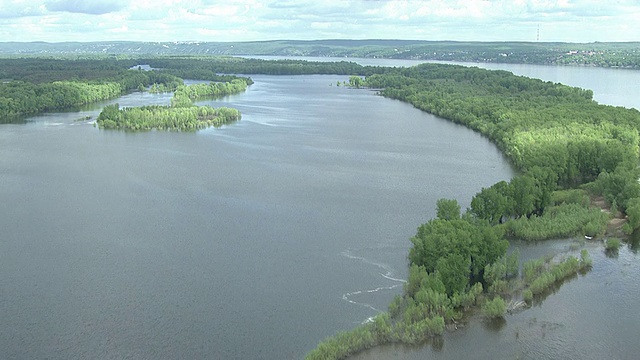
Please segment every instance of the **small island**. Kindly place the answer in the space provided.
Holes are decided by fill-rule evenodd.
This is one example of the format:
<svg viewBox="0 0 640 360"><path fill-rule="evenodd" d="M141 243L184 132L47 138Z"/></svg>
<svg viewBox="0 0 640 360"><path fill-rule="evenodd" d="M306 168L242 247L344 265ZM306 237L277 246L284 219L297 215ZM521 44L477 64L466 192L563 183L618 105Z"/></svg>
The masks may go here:
<svg viewBox="0 0 640 360"><path fill-rule="evenodd" d="M248 82L243 79L236 79L225 83L196 84L188 86L182 85L177 87L171 101L171 106L161 106L155 105L121 109L118 104L106 106L95 121L98 127L104 129L118 129L139 131L154 130L193 131L209 127L218 127L241 119L241 113L236 109L223 107L219 108L214 108L210 106L196 106L192 101L205 96L220 97L242 92L246 90Z"/></svg>

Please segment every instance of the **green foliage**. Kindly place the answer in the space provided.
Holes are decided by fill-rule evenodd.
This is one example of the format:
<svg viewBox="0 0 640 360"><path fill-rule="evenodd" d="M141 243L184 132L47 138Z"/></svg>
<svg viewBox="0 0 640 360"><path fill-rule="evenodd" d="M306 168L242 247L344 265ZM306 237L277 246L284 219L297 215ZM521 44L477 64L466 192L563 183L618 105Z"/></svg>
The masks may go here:
<svg viewBox="0 0 640 360"><path fill-rule="evenodd" d="M217 98L243 92L247 89L248 84L246 79L234 79L230 82L212 82L208 84L193 84L188 86L182 85L176 88L174 96L179 97L178 96L187 98L193 100L207 96Z"/></svg>
<svg viewBox="0 0 640 360"><path fill-rule="evenodd" d="M178 86L171 100L171 106L148 106L120 109L118 104L106 106L98 117L96 122L100 128L111 129L146 130L156 129L163 130L180 130L193 131L212 126L216 127L239 120L242 116L238 110L223 107L217 109L207 106L198 107L193 105L193 100L203 96L223 96L244 91L247 85L245 81L240 79L236 79L229 83L223 84L219 83L199 84L188 86Z"/></svg>
<svg viewBox="0 0 640 360"><path fill-rule="evenodd" d="M577 204L586 207L589 205L590 201L589 197L586 191L582 189L569 189L565 190L560 190L554 191L551 195L551 201L552 205L573 204Z"/></svg>
<svg viewBox="0 0 640 360"><path fill-rule="evenodd" d="M117 64L107 60L97 61L63 61L47 59L16 59L12 60L0 60L5 63L8 67L5 75L14 81L0 82L0 117L5 117L63 110L119 96L124 92L136 90L154 83L170 86L175 86L183 81L174 76L153 71L147 72L129 70L121 66L127 64ZM33 70L32 74L24 73L29 69ZM13 61L21 64L15 67Z"/></svg>
<svg viewBox="0 0 640 360"><path fill-rule="evenodd" d="M461 293L454 293L451 298L451 308L456 309L461 308L465 310L474 305L476 301L483 291L482 283L478 282L471 287L468 291Z"/></svg>
<svg viewBox="0 0 640 360"><path fill-rule="evenodd" d="M590 257L589 253L586 249L582 249L581 252L581 258L580 260L581 268L586 269L584 268L588 268L592 266L592 260Z"/></svg>
<svg viewBox="0 0 640 360"><path fill-rule="evenodd" d="M472 224L464 220L449 220L433 219L419 227L417 233L411 240L413 245L409 253L409 259L413 264L424 266L427 272L435 272L439 258L445 258L451 254L456 254L460 256L454 259L469 259L470 263L467 272L463 275L469 279L473 276L478 276L487 264L491 263L504 254L509 243L501 237L501 233L497 228L479 224Z"/></svg>
<svg viewBox="0 0 640 360"><path fill-rule="evenodd" d="M458 200L452 199L446 199L442 198L437 200L436 206L437 218L444 220L455 220L460 219L460 206L457 201Z"/></svg>
<svg viewBox="0 0 640 360"><path fill-rule="evenodd" d="M304 357L308 360L316 360L343 359L357 352L374 346L378 344L377 333L371 332L375 325L367 324L346 332L341 332L323 341L312 351Z"/></svg>
<svg viewBox="0 0 640 360"><path fill-rule="evenodd" d="M370 75L376 72L386 72L389 68L364 67L353 62L342 61L338 62L322 62L286 59L278 60L269 60L242 58L216 57L209 56L199 57L184 56L182 57L161 57L138 59L139 63L148 63L151 67L160 69L164 72L185 78L221 81L212 77L216 74L253 74L286 75L324 74L347 75Z"/></svg>
<svg viewBox="0 0 640 360"><path fill-rule="evenodd" d="M350 87L359 88L364 84L364 80L360 77L358 76L350 76L349 81L349 85Z"/></svg>
<svg viewBox="0 0 640 360"><path fill-rule="evenodd" d="M126 108L120 109L118 104L114 104L105 107L98 117L96 122L100 128L111 129L148 130L154 129L165 130L182 130L192 131L212 126L218 126L239 120L241 116L238 110L227 108L214 108L207 106L198 107L194 106L186 107L148 106L133 108Z"/></svg>
<svg viewBox="0 0 640 360"><path fill-rule="evenodd" d="M581 253L580 260L572 256L567 257L564 261L556 264L546 263L542 260L536 260L525 263L524 272L524 277L525 283L530 284L528 289L531 291L532 295L537 295L542 293L548 289L554 284L574 275L579 271L587 269L591 266L591 261L586 250Z"/></svg>
<svg viewBox="0 0 640 360"><path fill-rule="evenodd" d="M428 281L427 279L429 275L425 270L424 266L419 266L415 264L411 264L409 268L409 273L407 282L404 285L404 291L407 296L412 297L418 292L422 285Z"/></svg>
<svg viewBox="0 0 640 360"><path fill-rule="evenodd" d="M541 202L534 202L534 207L543 208L547 181L540 179L533 169L539 168L556 177L557 184L571 186L594 180L602 171L613 172L621 163L632 162L637 159L639 139L640 111L600 105L592 101L590 91L518 76L504 71L493 71L436 64L424 64L415 67L402 69L372 76L371 83L367 77L367 86L385 84L383 95L406 101L423 110L465 125L484 134L501 147L517 166L538 180L537 188L545 191L535 194ZM528 193L520 191L514 195L521 198L515 209L515 214L525 215L531 212L531 200ZM495 225L499 220L500 212L489 211L486 218ZM523 184L516 183L516 191L531 186L526 178ZM508 205L497 202L494 206L503 207Z"/></svg>
<svg viewBox="0 0 640 360"><path fill-rule="evenodd" d="M485 315L490 318L498 318L503 317L506 312L506 305L504 300L500 297L496 297L492 300L486 300L482 307L482 310Z"/></svg>
<svg viewBox="0 0 640 360"><path fill-rule="evenodd" d="M580 205L563 203L563 205L549 207L542 216L532 216L529 219L523 218L511 221L506 224L507 232L510 237L525 240L542 240L555 238L588 235L593 236L603 233L606 228L608 220L608 215L596 208L588 208Z"/></svg>
<svg viewBox="0 0 640 360"><path fill-rule="evenodd" d="M458 253L450 253L438 259L436 263L436 273L446 287L446 293L450 296L455 293L459 293L463 292L469 283L469 278L471 271L471 260L470 258Z"/></svg>
<svg viewBox="0 0 640 360"><path fill-rule="evenodd" d="M495 283L506 278L507 274L506 263L502 258L497 261L491 264L486 265L485 267L483 276L486 284L490 286Z"/></svg>
<svg viewBox="0 0 640 360"><path fill-rule="evenodd" d="M626 212L628 219L629 228L631 229L631 232L636 229L640 228L640 198L637 197L635 198L628 199L626 208Z"/></svg>
<svg viewBox="0 0 640 360"><path fill-rule="evenodd" d="M640 113L634 110L601 106L592 101L591 91L520 77L501 71L488 71L436 64L430 64L369 75L366 80L366 86L382 88L383 95L408 102L421 109L465 125L484 134L497 144L524 173L508 182L502 181L480 191L472 200L469 212L461 217L456 203L442 198L437 204L438 218L421 225L413 238L408 258L411 265L403 303L396 301L390 309L394 310L400 341L411 342L420 337L433 319L440 318L448 320L459 316L459 311L477 302L482 289L479 281L482 275L487 285L489 294L508 293L513 283L508 280L518 274L518 253L506 256L507 242L502 238L504 230L512 237L534 240L577 235L597 235L604 231L609 217L598 209L588 209L589 199L583 190L556 191L557 186L570 187L593 181L588 189L604 194L607 199L624 205L631 213L640 204L631 199L640 198L640 188L636 166L640 141ZM528 302L559 282L592 265L588 252L582 251L580 260L571 256L558 263L542 259L529 261L523 264L523 281L514 282ZM498 296L481 306L488 317L502 317L506 310L504 300Z"/></svg>
<svg viewBox="0 0 640 360"><path fill-rule="evenodd" d="M492 294L506 294L509 292L510 286L508 279L517 275L519 271L519 251L515 251L507 256L503 256L492 264L485 266L483 277L488 287L488 292Z"/></svg>
<svg viewBox="0 0 640 360"><path fill-rule="evenodd" d="M611 251L613 252L618 251L619 248L621 243L619 239L615 238L608 238L605 244L605 250L607 251Z"/></svg>
<svg viewBox="0 0 640 360"><path fill-rule="evenodd" d="M544 259L535 259L527 261L523 265L523 277L525 282L530 283L545 270L546 266Z"/></svg>
<svg viewBox="0 0 640 360"><path fill-rule="evenodd" d="M500 223L502 218L511 214L513 208L512 199L510 196L509 185L505 181L501 181L488 188L484 188L477 194L473 198L471 202L471 213L478 218L486 220L493 225Z"/></svg>
<svg viewBox="0 0 640 360"><path fill-rule="evenodd" d="M396 317L400 315L401 307L403 303L403 299L401 295L396 295L393 299L391 303L389 305L389 315L392 317Z"/></svg>
<svg viewBox="0 0 640 360"><path fill-rule="evenodd" d="M518 275L519 271L519 267L520 259L519 261L520 253L519 251L520 250L516 249L513 251L507 256L505 261L506 265L506 277L508 278L513 277Z"/></svg>

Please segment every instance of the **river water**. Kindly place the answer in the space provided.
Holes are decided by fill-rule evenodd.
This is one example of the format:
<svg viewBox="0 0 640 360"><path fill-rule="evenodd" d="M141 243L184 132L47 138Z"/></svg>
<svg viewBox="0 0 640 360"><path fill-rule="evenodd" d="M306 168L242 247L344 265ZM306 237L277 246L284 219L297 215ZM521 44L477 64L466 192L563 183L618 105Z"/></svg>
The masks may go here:
<svg viewBox="0 0 640 360"><path fill-rule="evenodd" d="M202 104L236 107L243 112L242 122L194 133L100 131L82 118L97 115L104 104L117 102L122 106L168 104L170 95L135 93L74 112L47 114L30 118L24 124L0 124L0 294L0 350L2 358L199 359L299 359L325 337L355 326L384 309L406 279L406 255L417 226L435 215L435 200L455 197L465 209L476 191L515 174L507 161L489 141L465 128L418 111L407 104L379 97L370 91L331 86L345 76L252 76L255 82L246 93ZM596 343L591 334L612 332L600 342L616 348L620 359L636 353L627 333L637 334L638 315L628 314L637 306L638 278L636 253L624 248L617 259L601 257L599 247L591 245L595 268L585 276L569 282L535 308L508 318L501 329L473 320L464 331L447 334L438 346L415 349L385 347L360 355L366 358L423 358L429 354L450 359L486 353L487 359L522 354L549 358L572 354L571 349L583 347L587 359ZM626 71L579 68L561 68L551 71L564 76L585 70L584 80L599 86ZM567 242L549 242L527 249L529 255L568 248ZM638 99L637 91L620 93L612 98ZM383 61L377 65L403 66L409 63ZM530 71L545 71L545 67L521 67ZM616 331L614 324L627 321L628 325ZM544 353L548 347L570 350ZM615 105L638 106L624 100ZM508 343L504 353L496 349Z"/></svg>
<svg viewBox="0 0 640 360"><path fill-rule="evenodd" d="M82 118L97 115L103 105L117 101L122 106L169 103L170 94L134 93L78 111L34 116L22 124L0 124L0 321L0 358L7 359L177 359L299 359L327 335L354 327L385 308L406 277L406 254L416 227L433 216L437 198L458 198L464 208L479 189L514 175L510 165L492 143L469 130L421 112L404 103L382 98L370 91L331 86L346 76L254 76L255 83L246 93L207 103L236 107L243 112L242 122L196 133L100 131Z"/></svg>

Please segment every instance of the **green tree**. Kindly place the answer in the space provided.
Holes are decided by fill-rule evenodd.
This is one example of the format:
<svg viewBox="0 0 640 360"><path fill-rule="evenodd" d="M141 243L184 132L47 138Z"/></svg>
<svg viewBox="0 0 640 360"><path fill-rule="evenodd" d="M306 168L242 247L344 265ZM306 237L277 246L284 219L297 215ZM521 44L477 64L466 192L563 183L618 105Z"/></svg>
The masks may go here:
<svg viewBox="0 0 640 360"><path fill-rule="evenodd" d="M528 216L532 214L536 208L536 202L540 197L541 193L537 187L533 178L525 175L526 176L517 176L513 178L509 184L509 188L512 201L512 214L518 217L523 216Z"/></svg>
<svg viewBox="0 0 640 360"><path fill-rule="evenodd" d="M512 201L509 195L509 186L506 182L502 181L488 188L484 188L472 198L471 205L471 212L477 217L481 219L487 220L490 224L495 225L499 223L504 216L510 214L512 207Z"/></svg>
<svg viewBox="0 0 640 360"><path fill-rule="evenodd" d="M488 300L483 304L482 310L485 315L490 318L498 318L503 317L506 312L506 305L504 301L501 297L496 297L492 300Z"/></svg>
<svg viewBox="0 0 640 360"><path fill-rule="evenodd" d="M360 88L363 84L364 82L362 78L358 76L350 76L349 81L349 86L357 88Z"/></svg>
<svg viewBox="0 0 640 360"><path fill-rule="evenodd" d="M437 200L436 206L437 218L444 220L455 220L460 219L460 206L457 201L458 200L452 199L447 199L444 198Z"/></svg>
<svg viewBox="0 0 640 360"><path fill-rule="evenodd" d="M640 228L640 198L632 198L627 201L627 207L626 212L628 219L628 224L631 231Z"/></svg>
<svg viewBox="0 0 640 360"><path fill-rule="evenodd" d="M450 296L456 293L463 293L469 283L470 277L469 278L470 272L471 259L460 254L452 253L438 259L436 266L436 272L439 278L440 278L446 289L446 293Z"/></svg>

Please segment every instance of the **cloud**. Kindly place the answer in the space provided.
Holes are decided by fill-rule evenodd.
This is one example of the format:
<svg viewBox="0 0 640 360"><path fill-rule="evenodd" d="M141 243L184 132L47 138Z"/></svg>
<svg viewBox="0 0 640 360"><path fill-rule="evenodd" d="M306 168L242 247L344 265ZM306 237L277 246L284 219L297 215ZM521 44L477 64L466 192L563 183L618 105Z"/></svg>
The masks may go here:
<svg viewBox="0 0 640 360"><path fill-rule="evenodd" d="M85 14L94 15L100 15L120 11L126 7L126 2L121 0L101 1L73 0L50 0L45 2L46 9L53 12L64 12Z"/></svg>
<svg viewBox="0 0 640 360"><path fill-rule="evenodd" d="M29 1L21 0L15 0L13 1L0 1L0 18L17 18L42 15L46 13L46 9L42 3L38 2Z"/></svg>
<svg viewBox="0 0 640 360"><path fill-rule="evenodd" d="M0 39L7 41L115 40L119 39L150 41L247 41L251 40L349 38L357 39L380 38L435 40L453 40L518 41L535 40L537 26L540 25L541 39L548 41L627 41L640 39L640 28L636 24L640 11L640 4L634 0L620 0L605 2L596 0L311 0L54 0L0 0ZM90 33L82 26L86 23L96 24Z"/></svg>

